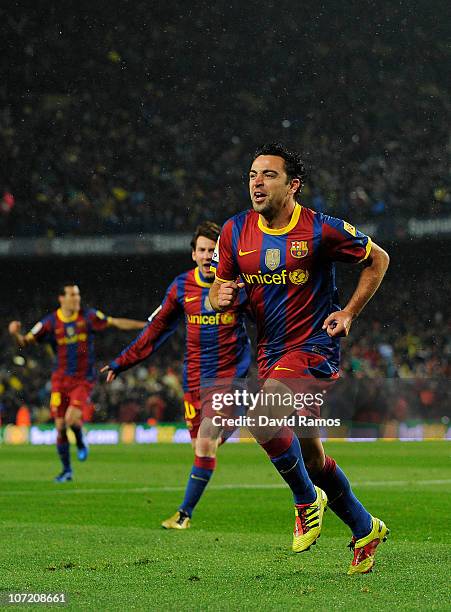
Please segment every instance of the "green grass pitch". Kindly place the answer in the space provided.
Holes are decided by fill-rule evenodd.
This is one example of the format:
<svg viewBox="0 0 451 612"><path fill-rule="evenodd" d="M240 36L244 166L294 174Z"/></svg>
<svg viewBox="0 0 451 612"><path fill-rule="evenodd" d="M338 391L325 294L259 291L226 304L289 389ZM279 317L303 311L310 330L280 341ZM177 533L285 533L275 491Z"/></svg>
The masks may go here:
<svg viewBox="0 0 451 612"><path fill-rule="evenodd" d="M181 532L161 530L160 522L178 508L192 459L189 445L92 447L88 462L75 465L75 482L58 485L51 482L59 467L54 448L0 446L0 518L1 522L0 595L3 600L8 592L67 592L70 610L360 610L449 610L449 582L450 504L451 474L447 442L328 443L325 448L348 473L359 496L373 514L383 518L392 531L387 543L380 545L374 574L350 577L345 574L352 555L346 546L350 539L348 530L330 511L326 513L321 540L309 551L298 556L290 551L293 516L291 495L263 453L255 444L229 444L220 449L217 471L194 516L192 529Z"/></svg>

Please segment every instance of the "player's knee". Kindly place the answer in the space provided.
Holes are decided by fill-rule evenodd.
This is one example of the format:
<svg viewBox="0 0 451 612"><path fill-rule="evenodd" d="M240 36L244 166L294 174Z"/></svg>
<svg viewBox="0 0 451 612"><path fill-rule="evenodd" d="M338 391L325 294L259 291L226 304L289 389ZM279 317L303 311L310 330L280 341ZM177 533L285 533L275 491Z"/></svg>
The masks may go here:
<svg viewBox="0 0 451 612"><path fill-rule="evenodd" d="M196 456L212 457L216 457L217 440L203 437L201 438L197 438L196 445Z"/></svg>
<svg viewBox="0 0 451 612"><path fill-rule="evenodd" d="M69 408L65 415L64 420L67 427L70 427L74 425L81 426L81 420L80 418L78 409L71 409Z"/></svg>
<svg viewBox="0 0 451 612"><path fill-rule="evenodd" d="M65 427L70 427L75 424L76 421L72 415L66 415L64 419Z"/></svg>
<svg viewBox="0 0 451 612"><path fill-rule="evenodd" d="M57 445L65 444L68 442L66 426L65 428L64 423L60 424L56 425L57 433L56 441Z"/></svg>

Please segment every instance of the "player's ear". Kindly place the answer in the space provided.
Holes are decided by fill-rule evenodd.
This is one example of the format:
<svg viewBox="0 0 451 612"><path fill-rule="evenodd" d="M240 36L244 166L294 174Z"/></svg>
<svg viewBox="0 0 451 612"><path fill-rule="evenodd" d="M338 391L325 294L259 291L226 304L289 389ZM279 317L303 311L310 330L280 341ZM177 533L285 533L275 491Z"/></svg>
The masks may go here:
<svg viewBox="0 0 451 612"><path fill-rule="evenodd" d="M301 188L301 182L299 178L293 178L291 181L290 186L290 190L293 195Z"/></svg>
<svg viewBox="0 0 451 612"><path fill-rule="evenodd" d="M195 255L195 251L193 249L192 252L192 260L195 261L196 261Z"/></svg>

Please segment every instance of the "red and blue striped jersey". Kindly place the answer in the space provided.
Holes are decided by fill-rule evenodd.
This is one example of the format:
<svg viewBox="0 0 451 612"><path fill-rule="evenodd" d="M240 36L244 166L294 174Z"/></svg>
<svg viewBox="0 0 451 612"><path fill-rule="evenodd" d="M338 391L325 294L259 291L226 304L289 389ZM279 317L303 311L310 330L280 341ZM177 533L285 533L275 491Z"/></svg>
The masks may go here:
<svg viewBox="0 0 451 612"><path fill-rule="evenodd" d="M69 317L64 317L63 312L59 309L45 317L37 323L26 336L26 340L33 340L37 342L46 342L50 344L54 352L55 358L53 368L53 377L62 376L70 376L82 380L94 381L96 377L95 366L94 337L95 333L104 330L108 325L108 318L101 311L94 309L82 309Z"/></svg>
<svg viewBox="0 0 451 612"><path fill-rule="evenodd" d="M217 244L212 264L219 281L235 280L239 275L245 284L251 310L257 325L259 367L269 367L290 349L302 347L303 351L319 353L339 363L339 340L330 338L322 328L323 322L330 313L339 310L337 289L335 283L335 261L360 262L368 257L371 247L371 239L346 222L296 204L290 223L285 228L271 229L264 226L259 214L252 210L242 212L229 219L224 226Z"/></svg>
<svg viewBox="0 0 451 612"><path fill-rule="evenodd" d="M247 298L245 292L241 292L232 308L223 313L216 313L209 302L209 292L212 282L203 276L198 267L176 277L169 287L162 303L149 318L148 324L131 344L113 361L109 364L111 369L117 373L126 370L151 356L167 339L175 330L180 320L184 317L186 329L186 339L183 374L183 386L185 391L198 391L202 380L208 379L244 377L249 369L251 357L250 344L247 334L244 321Z"/></svg>

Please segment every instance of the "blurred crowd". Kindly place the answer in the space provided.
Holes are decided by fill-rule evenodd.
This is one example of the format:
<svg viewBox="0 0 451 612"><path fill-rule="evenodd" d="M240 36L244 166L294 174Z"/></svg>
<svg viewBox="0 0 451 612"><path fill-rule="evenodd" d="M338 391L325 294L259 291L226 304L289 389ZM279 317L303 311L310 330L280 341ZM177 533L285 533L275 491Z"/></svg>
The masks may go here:
<svg viewBox="0 0 451 612"><path fill-rule="evenodd" d="M451 214L451 185L449 171L449 113L447 25L428 6L384 1L366 4L364 21L359 2L339 11L310 0L302 3L302 10L289 0L262 3L198 2L191 5L169 0L155 10L141 0L126 2L112 12L98 3L69 10L63 5L45 0L23 12L17 3L0 12L6 35L0 57L0 138L3 158L0 167L0 236L72 236L97 234L183 231L208 218L220 222L248 205L246 176L254 149L263 142L278 140L303 152L309 173L302 197L305 205L361 224L372 220L385 226L410 217L438 217ZM359 381L366 391L360 417L372 421L393 413L397 418L439 416L447 409L443 394L450 371L451 344L445 285L448 265L432 263L426 244L416 242L417 258L396 268L402 258L393 257L391 271L380 293L353 326L351 336L343 342L342 377ZM97 384L89 418L95 421L150 422L181 420L183 407L181 381L183 332L182 327L152 359L121 376L111 385ZM50 354L42 345L19 352L5 332L8 321L19 316L28 330L48 309L48 292L37 283L12 313L9 300L0 301L0 416L2 423L15 422L22 406L35 422L48 422ZM116 282L112 291L115 266L110 277L102 270L103 287L87 282L91 293L98 289L109 314L135 317L149 313L149 303L133 287ZM98 366L110 361L134 336L111 331L97 338ZM384 380L413 382L386 389ZM343 278L344 295L350 294L351 280Z"/></svg>
<svg viewBox="0 0 451 612"><path fill-rule="evenodd" d="M308 0L301 10L289 1L260 3L198 2L192 6L169 0L155 11L145 1L125 2L118 11L105 10L101 3L71 10L46 0L22 12L18 4L3 10L0 16L9 35L0 58L0 135L3 159L0 169L0 236L39 236L176 231L209 217L221 221L247 205L246 177L253 150L263 141L280 140L303 151L310 173L302 195L306 205L360 223L371 220L387 222L411 216L426 217L451 214L451 188L447 155L450 104L446 77L449 66L446 23L426 7L384 1L365 5L365 21L359 2L340 12Z"/></svg>
<svg viewBox="0 0 451 612"><path fill-rule="evenodd" d="M368 422L378 422L390 415L401 420L408 418L441 418L449 409L449 379L451 375L451 331L444 284L437 284L432 269L408 274L406 269L397 272L395 267L385 281L380 292L353 325L350 337L342 341L342 377L353 381L353 389L360 388L360 400L353 417ZM177 331L152 358L123 374L110 386L101 377L93 396L93 406L86 419L100 422L156 422L179 421L183 419L183 395L181 380L184 331L182 321ZM20 406L27 406L34 422L46 422L50 418L48 407L50 391L49 379L52 357L46 346L29 347L25 350L18 350L7 333L7 322L14 314L3 304L0 308L0 341L5 348L0 357L0 414L3 423L15 422ZM110 314L141 317L150 308L143 295L131 286L124 286L110 295L110 286L104 286L104 301ZM96 344L99 369L117 355L134 337L133 333L108 330L98 335ZM28 330L45 311L41 311L43 295L28 306L21 305L21 317ZM343 301L349 296L356 279L356 270L339 270ZM411 276L415 281L407 284L400 279ZM131 310L123 312L123 304L131 304ZM254 336L253 326L249 324L250 336ZM349 403L349 395L345 394L344 403Z"/></svg>

